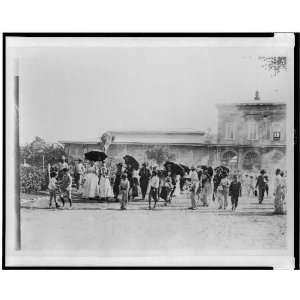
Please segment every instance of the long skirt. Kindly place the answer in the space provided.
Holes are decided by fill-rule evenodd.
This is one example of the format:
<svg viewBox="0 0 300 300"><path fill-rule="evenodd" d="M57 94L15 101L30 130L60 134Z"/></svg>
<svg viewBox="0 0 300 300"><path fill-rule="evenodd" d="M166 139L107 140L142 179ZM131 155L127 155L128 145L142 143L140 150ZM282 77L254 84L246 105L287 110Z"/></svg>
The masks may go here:
<svg viewBox="0 0 300 300"><path fill-rule="evenodd" d="M200 197L201 201L204 206L208 206L208 199L210 191L211 186L210 182L206 182L204 185L204 186L200 195Z"/></svg>
<svg viewBox="0 0 300 300"><path fill-rule="evenodd" d="M180 187L180 183L179 179L176 183L176 185L175 190L173 195L177 197L179 196L181 191Z"/></svg>
<svg viewBox="0 0 300 300"><path fill-rule="evenodd" d="M96 174L92 173L88 173L85 177L85 181L82 188L82 197L85 198L95 198L99 196L99 195L98 176Z"/></svg>
<svg viewBox="0 0 300 300"><path fill-rule="evenodd" d="M219 206L217 207L220 209L222 209L224 205L224 195L223 191L217 190L216 193L216 198L218 202Z"/></svg>
<svg viewBox="0 0 300 300"><path fill-rule="evenodd" d="M114 197L113 192L111 187L109 178L105 177L102 176L100 180L99 190L100 198L107 198Z"/></svg>
<svg viewBox="0 0 300 300"><path fill-rule="evenodd" d="M127 207L128 201L128 190L122 190L120 191L121 193L121 209L123 209Z"/></svg>
<svg viewBox="0 0 300 300"><path fill-rule="evenodd" d="M145 198L147 191L149 180L141 179L140 179L140 184L142 196L143 200Z"/></svg>
<svg viewBox="0 0 300 300"><path fill-rule="evenodd" d="M120 182L120 178L121 180L120 176L116 176L113 186L113 191L115 198L117 198L120 192L119 188Z"/></svg>
<svg viewBox="0 0 300 300"><path fill-rule="evenodd" d="M283 214L284 212L283 204L282 189L279 185L276 189L275 193L274 204L275 210L274 208L274 213L279 214Z"/></svg>
<svg viewBox="0 0 300 300"><path fill-rule="evenodd" d="M132 198L137 197L138 197L138 179L134 177L132 181Z"/></svg>

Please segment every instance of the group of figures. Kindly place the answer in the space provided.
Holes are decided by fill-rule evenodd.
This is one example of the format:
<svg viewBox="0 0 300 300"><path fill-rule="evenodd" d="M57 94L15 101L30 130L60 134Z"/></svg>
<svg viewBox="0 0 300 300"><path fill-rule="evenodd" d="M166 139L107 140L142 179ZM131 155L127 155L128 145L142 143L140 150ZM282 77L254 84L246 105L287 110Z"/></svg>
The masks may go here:
<svg viewBox="0 0 300 300"><path fill-rule="evenodd" d="M117 164L113 173L106 165L105 162L97 162L89 161L84 163L82 160L78 160L75 165L73 173L77 189L83 199L98 198L106 200L111 199L120 202L122 210L127 208L128 202L133 200L140 195L143 200L147 199L149 209L155 209L157 202L161 199L166 207L171 203L173 198L177 197L181 194L189 195L191 202L189 209L196 210L198 205L205 206L210 206L212 202L219 209L227 209L229 204L227 199L231 196L231 209L236 210L238 205L238 201L243 192L244 196L253 197L258 196L258 204L262 204L265 194L269 194L269 178L263 169L258 176L238 173L232 174L227 167L221 166L214 168L205 165L189 168L183 165L170 162L166 162L162 168L154 167L147 167L146 163L143 163L141 168L136 164L130 162ZM68 197L71 206L72 201L71 196L72 180L67 163L62 161L59 168L58 176L51 177L49 189L53 199L53 190L59 190L60 197ZM275 213L281 214L285 212L286 178L286 174L277 168L274 179L273 190ZM58 177L58 188L54 188L55 184L54 182Z"/></svg>

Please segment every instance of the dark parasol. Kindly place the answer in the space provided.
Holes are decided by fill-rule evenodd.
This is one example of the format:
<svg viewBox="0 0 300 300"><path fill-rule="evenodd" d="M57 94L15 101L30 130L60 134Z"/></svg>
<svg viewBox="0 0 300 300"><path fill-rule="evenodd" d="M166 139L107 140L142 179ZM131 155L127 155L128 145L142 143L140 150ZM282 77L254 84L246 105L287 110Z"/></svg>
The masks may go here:
<svg viewBox="0 0 300 300"><path fill-rule="evenodd" d="M107 156L103 151L97 150L93 150L91 151L90 151L84 154L85 155L85 159L92 161L104 161L107 157Z"/></svg>
<svg viewBox="0 0 300 300"><path fill-rule="evenodd" d="M125 155L123 158L127 166L131 166L133 169L138 170L139 168L139 164L137 160L133 157L129 155Z"/></svg>
<svg viewBox="0 0 300 300"><path fill-rule="evenodd" d="M175 163L170 161L167 161L164 165L167 171L169 171L173 174L179 175L183 175L184 171L184 168L178 164Z"/></svg>
<svg viewBox="0 0 300 300"><path fill-rule="evenodd" d="M179 164L181 168L182 167L184 171L185 172L189 173L190 171L189 167L185 166L187 165Z"/></svg>
<svg viewBox="0 0 300 300"><path fill-rule="evenodd" d="M227 176L228 175L230 170L227 167L223 166L219 166L215 168L215 172L218 177L223 178Z"/></svg>

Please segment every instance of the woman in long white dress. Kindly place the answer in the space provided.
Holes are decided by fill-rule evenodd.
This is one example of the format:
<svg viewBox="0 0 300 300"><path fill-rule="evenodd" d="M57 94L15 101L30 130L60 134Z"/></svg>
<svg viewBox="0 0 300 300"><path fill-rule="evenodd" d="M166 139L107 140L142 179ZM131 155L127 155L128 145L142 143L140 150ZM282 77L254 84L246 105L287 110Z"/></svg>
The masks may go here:
<svg viewBox="0 0 300 300"><path fill-rule="evenodd" d="M85 181L83 185L82 193L82 197L86 199L89 198L95 198L99 196L99 193L98 178L96 165L95 165L92 161L88 167L87 166L86 172L84 178Z"/></svg>
<svg viewBox="0 0 300 300"><path fill-rule="evenodd" d="M175 178L176 185L175 190L173 195L177 197L179 196L181 191L180 190L180 177L181 177L180 175L176 175L176 180Z"/></svg>
<svg viewBox="0 0 300 300"><path fill-rule="evenodd" d="M280 169L276 169L275 177L274 182L274 209L275 207L274 212L276 214L282 214L284 213L283 204L283 187L282 178L280 174Z"/></svg>
<svg viewBox="0 0 300 300"><path fill-rule="evenodd" d="M109 172L108 168L104 164L101 169L101 174L99 188L99 192L101 200L103 198L107 200L110 198L114 197L112 188L110 183Z"/></svg>

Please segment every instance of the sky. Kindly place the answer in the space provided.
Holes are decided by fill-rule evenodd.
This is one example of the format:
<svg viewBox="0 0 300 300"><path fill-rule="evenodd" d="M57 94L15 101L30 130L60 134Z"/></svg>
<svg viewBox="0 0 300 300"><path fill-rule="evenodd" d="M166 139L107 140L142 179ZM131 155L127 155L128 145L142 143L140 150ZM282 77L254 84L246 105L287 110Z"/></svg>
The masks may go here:
<svg viewBox="0 0 300 300"><path fill-rule="evenodd" d="M92 47L27 47L18 49L20 60L20 143L24 144L33 140L36 135L52 142L63 140L97 140L103 132L110 130L178 130L188 129L205 130L210 127L215 132L217 125L216 103L248 102L253 100L255 91L259 90L262 101L288 101L291 96L291 73L284 71L275 77L262 67L262 62L258 60L259 56L283 55L287 56L289 52L286 48L255 47Z"/></svg>

